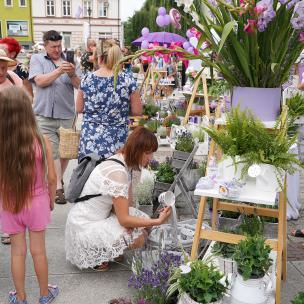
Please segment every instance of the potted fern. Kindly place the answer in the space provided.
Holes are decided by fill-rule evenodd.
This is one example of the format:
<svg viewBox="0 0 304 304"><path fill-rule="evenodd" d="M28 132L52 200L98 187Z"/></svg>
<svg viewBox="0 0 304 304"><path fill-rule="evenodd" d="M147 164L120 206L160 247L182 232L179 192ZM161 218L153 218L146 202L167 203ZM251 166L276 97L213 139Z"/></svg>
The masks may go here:
<svg viewBox="0 0 304 304"><path fill-rule="evenodd" d="M212 263L208 264L206 261L200 260L196 260L186 265L183 265L174 272L169 281L170 285L167 293L168 297L178 292L179 298L178 304L205 304L209 303L218 304L222 303L223 298L227 289L227 282L222 273L218 271L216 267Z"/></svg>
<svg viewBox="0 0 304 304"><path fill-rule="evenodd" d="M144 212L151 217L152 216L153 208L152 198L152 194L154 183L154 181L150 179L145 179L142 183L138 183L136 187L135 188L134 195L136 199L136 208Z"/></svg>
<svg viewBox="0 0 304 304"><path fill-rule="evenodd" d="M181 131L181 133L177 136L175 146L175 150L173 151L172 160L172 166L177 169L181 169L186 161L189 157L193 149L194 149L195 143L194 139L192 135L189 131L185 130L186 131Z"/></svg>
<svg viewBox="0 0 304 304"><path fill-rule="evenodd" d="M266 303L269 295L271 281L266 278L266 274L273 263L270 255L271 250L270 246L265 244L265 239L261 236L255 236L253 237L248 237L244 240L240 241L235 248L234 259L237 263L237 274L232 283L231 297L236 302L241 303L245 302L249 304ZM266 281L269 283L267 287Z"/></svg>
<svg viewBox="0 0 304 304"><path fill-rule="evenodd" d="M287 109L285 106L281 115L272 132L268 131L263 123L248 110L242 111L238 108L233 109L227 114L226 127L218 130L211 128L204 128L209 136L221 147L222 151L226 158L230 159L229 166L223 165L223 170L225 175L235 164L234 172L234 176L239 177L246 177L249 168L253 165L259 164L261 173L256 179L256 185L258 190L263 190L267 187L268 191L272 189L276 191L282 187L282 176L286 172L292 174L296 172L298 168L303 166L295 154L289 152L290 148L296 143L297 135L290 138L287 135L288 126L287 113Z"/></svg>

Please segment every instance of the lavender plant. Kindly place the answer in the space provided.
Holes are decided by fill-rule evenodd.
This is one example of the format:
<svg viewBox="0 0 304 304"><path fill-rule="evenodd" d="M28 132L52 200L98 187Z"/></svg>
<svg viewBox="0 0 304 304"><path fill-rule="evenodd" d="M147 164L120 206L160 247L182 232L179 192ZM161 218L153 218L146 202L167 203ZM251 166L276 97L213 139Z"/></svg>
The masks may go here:
<svg viewBox="0 0 304 304"><path fill-rule="evenodd" d="M136 291L136 299L138 304L146 304L150 303L165 304L169 302L166 299L166 295L169 285L168 281L174 269L181 264L181 256L171 253L165 252L161 253L158 261L154 262L151 268L146 267L143 263L140 257L136 257L136 261L135 262L136 268L129 280L128 286L134 288Z"/></svg>

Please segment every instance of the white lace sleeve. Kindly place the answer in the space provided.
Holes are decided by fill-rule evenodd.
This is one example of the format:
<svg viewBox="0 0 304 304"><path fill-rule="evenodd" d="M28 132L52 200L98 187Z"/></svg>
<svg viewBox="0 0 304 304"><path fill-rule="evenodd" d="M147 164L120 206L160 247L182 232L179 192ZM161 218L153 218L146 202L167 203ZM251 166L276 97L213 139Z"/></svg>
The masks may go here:
<svg viewBox="0 0 304 304"><path fill-rule="evenodd" d="M104 195L108 195L116 198L120 196L124 197L128 199L129 187L129 180L127 171L120 165L118 164L110 164L102 169L101 175L100 188L100 193Z"/></svg>

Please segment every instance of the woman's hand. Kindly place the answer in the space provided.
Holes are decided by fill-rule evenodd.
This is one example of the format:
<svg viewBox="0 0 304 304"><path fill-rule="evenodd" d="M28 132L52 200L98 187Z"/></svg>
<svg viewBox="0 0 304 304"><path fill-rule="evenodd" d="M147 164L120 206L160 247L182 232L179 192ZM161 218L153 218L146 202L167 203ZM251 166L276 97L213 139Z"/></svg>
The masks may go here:
<svg viewBox="0 0 304 304"><path fill-rule="evenodd" d="M166 207L160 210L158 221L159 219L159 224L162 224L167 221L168 217L169 218L171 214L171 207Z"/></svg>

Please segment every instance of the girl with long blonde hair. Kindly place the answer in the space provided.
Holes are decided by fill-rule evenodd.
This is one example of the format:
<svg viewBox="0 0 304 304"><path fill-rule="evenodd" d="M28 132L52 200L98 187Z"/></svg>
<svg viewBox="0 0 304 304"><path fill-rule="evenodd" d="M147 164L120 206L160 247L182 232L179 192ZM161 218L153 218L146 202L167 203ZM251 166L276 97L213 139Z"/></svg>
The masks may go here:
<svg viewBox="0 0 304 304"><path fill-rule="evenodd" d="M3 231L9 234L11 239L11 270L16 291L9 292L9 303L22 304L27 304L25 289L25 260L27 251L26 236L26 230L29 230L30 248L40 289L40 304L50 303L58 294L58 287L48 285L48 268L45 245L45 229L50 220L50 212L54 207L54 203L56 187L56 177L50 144L47 138L40 136L32 109L31 97L22 89L16 88L14 90L6 89L0 92L0 145L1 149L0 168L0 212Z"/></svg>

